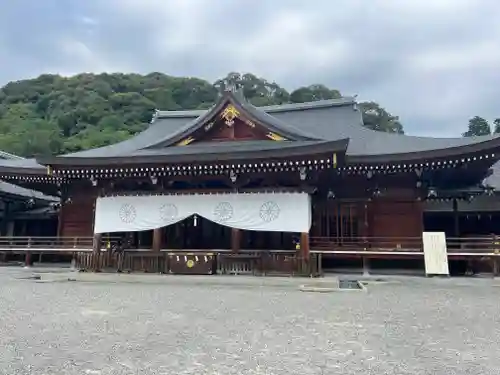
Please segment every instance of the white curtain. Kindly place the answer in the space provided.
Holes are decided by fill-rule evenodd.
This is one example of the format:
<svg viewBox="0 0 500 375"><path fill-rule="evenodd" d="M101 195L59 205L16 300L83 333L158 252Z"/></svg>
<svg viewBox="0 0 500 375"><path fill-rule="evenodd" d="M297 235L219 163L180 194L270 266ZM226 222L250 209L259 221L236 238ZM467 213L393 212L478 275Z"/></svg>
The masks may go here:
<svg viewBox="0 0 500 375"><path fill-rule="evenodd" d="M195 214L222 225L239 229L260 231L297 232L308 232L311 226L311 204L309 195L305 193L233 193L229 194L170 195L146 196L122 196L98 198L96 202L94 233L142 231L158 228L173 224L183 220Z"/></svg>

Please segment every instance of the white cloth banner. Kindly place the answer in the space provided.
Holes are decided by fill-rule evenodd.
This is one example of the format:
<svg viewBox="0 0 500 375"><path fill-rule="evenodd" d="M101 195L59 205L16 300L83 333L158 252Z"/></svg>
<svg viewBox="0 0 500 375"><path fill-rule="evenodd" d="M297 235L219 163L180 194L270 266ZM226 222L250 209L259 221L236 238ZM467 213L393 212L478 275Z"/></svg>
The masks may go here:
<svg viewBox="0 0 500 375"><path fill-rule="evenodd" d="M311 204L309 195L305 193L232 193L228 194L170 195L146 196L120 196L96 198L94 233L143 231L162 227L176 223L194 215L198 215L221 225L245 230L289 232L308 232L311 226Z"/></svg>
<svg viewBox="0 0 500 375"><path fill-rule="evenodd" d="M447 253L446 236L444 232L423 232L423 245L425 265L425 270L427 275L449 275L448 257Z"/></svg>

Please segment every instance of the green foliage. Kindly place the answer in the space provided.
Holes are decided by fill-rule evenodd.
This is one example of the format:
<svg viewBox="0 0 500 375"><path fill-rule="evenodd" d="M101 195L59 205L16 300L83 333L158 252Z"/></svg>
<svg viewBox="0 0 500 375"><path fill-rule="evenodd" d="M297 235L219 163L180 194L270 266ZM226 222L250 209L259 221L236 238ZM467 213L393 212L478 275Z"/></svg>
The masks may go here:
<svg viewBox="0 0 500 375"><path fill-rule="evenodd" d="M491 129L490 125L487 120L481 117L477 116L475 116L469 120L468 126L468 130L464 133L463 134L464 137L477 136L490 135L491 133Z"/></svg>
<svg viewBox="0 0 500 375"><path fill-rule="evenodd" d="M133 74L81 74L71 77L46 74L34 79L11 82L0 89L0 150L28 157L41 154L60 154L108 145L124 140L145 129L152 116L154 109L170 110L207 109L217 100L219 92L230 87L239 87L247 99L256 106L273 105L294 102L302 102L341 98L340 92L319 84L299 88L290 93L276 83L267 81L252 74L230 73L213 84L197 78L174 77L156 72L145 75ZM375 103L360 103L366 125L374 130L402 133L403 129L397 118Z"/></svg>
<svg viewBox="0 0 500 375"><path fill-rule="evenodd" d="M494 128L494 134L499 134L500 132L500 118L496 118L493 122Z"/></svg>
<svg viewBox="0 0 500 375"><path fill-rule="evenodd" d="M399 118L390 114L383 108L378 104L374 102L365 102L360 104L360 108L363 114L363 122L365 126L373 130L386 132L393 133L403 133L403 125L399 122Z"/></svg>
<svg viewBox="0 0 500 375"><path fill-rule="evenodd" d="M302 87L292 92L290 96L290 101L294 103L299 103L316 101L323 100L333 99L337 99L341 98L341 93L337 90L329 90L326 86L319 84L315 84L306 87Z"/></svg>

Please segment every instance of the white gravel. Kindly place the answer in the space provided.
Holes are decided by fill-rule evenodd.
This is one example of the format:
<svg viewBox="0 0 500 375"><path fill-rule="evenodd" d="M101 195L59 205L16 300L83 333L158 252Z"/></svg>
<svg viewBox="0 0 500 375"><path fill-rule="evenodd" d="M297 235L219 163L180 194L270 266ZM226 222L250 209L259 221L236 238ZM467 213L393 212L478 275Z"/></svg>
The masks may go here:
<svg viewBox="0 0 500 375"><path fill-rule="evenodd" d="M37 283L33 281L15 279L20 275L30 273L25 270L0 268L0 374L12 375L133 374L267 374L361 374L400 375L437 374L484 375L500 373L500 288L491 280L435 280L407 278L401 283L369 285L367 293L304 293L293 287L244 285L239 277L222 278L224 286L213 282L216 276L194 279L187 277L166 277L166 283L81 283L77 282ZM297 285L305 282L298 278Z"/></svg>

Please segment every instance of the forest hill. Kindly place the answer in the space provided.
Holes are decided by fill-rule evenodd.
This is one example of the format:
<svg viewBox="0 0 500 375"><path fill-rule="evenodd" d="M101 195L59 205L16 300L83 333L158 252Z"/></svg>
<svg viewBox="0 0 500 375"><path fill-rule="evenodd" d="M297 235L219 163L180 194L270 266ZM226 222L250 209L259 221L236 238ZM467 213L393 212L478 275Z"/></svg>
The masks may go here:
<svg viewBox="0 0 500 375"><path fill-rule="evenodd" d="M240 88L248 101L256 106L287 104L341 98L341 92L319 84L302 87L290 92L273 82L248 74L231 73L212 84L199 78L174 77L159 73L151 73L146 75L113 73L112 74L81 74L71 77L63 77L56 75L42 75L37 78L8 83L0 91L0 150L27 157L38 155L59 154L94 148L122 141L145 129L151 119L155 109L174 110L207 109L216 102L220 93L230 86ZM365 126L375 130L403 134L403 128L397 117L393 116L376 102L359 103Z"/></svg>

